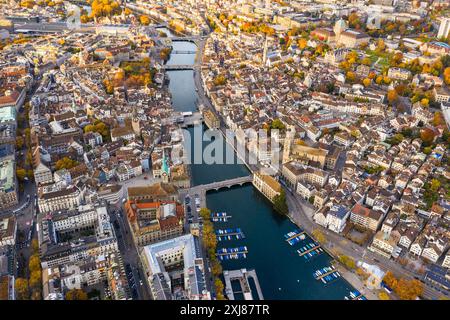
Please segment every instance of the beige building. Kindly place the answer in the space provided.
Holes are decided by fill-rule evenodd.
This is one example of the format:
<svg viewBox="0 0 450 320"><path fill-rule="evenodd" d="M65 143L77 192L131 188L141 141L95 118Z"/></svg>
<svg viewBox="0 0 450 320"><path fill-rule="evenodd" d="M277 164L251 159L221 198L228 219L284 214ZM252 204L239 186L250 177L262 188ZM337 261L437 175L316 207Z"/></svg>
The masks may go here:
<svg viewBox="0 0 450 320"><path fill-rule="evenodd" d="M46 166L40 162L39 163L36 167L33 172L36 185L49 183L53 182L53 178L52 171Z"/></svg>
<svg viewBox="0 0 450 320"><path fill-rule="evenodd" d="M322 168L325 166L326 160L326 159L328 152L327 150L320 149L302 145L296 144L294 144L291 148L291 158L296 159L300 161L305 160L307 160L319 163Z"/></svg>
<svg viewBox="0 0 450 320"><path fill-rule="evenodd" d="M205 124L211 129L216 129L220 128L220 121L218 117L212 112L210 110L206 110L203 112L203 116Z"/></svg>
<svg viewBox="0 0 450 320"><path fill-rule="evenodd" d="M274 201L274 197L280 194L282 189L281 190L281 185L272 177L268 175L258 174L260 173L255 173L253 176L253 185L264 195L271 201L273 202Z"/></svg>
<svg viewBox="0 0 450 320"><path fill-rule="evenodd" d="M17 188L18 186L16 177L15 166L15 161L11 160L0 161L0 210L2 210L18 204L18 197Z"/></svg>
<svg viewBox="0 0 450 320"><path fill-rule="evenodd" d="M380 224L383 218L382 212L376 211L365 207L358 203L357 203L351 211L350 219L353 223L371 231L375 232Z"/></svg>
<svg viewBox="0 0 450 320"><path fill-rule="evenodd" d="M12 216L1 218L0 221L0 246L11 245L11 246L15 245L16 236L17 232L17 224L16 219L14 215L10 215Z"/></svg>
<svg viewBox="0 0 450 320"><path fill-rule="evenodd" d="M139 246L145 246L152 243L179 236L183 233L183 225L184 211L183 206L175 202L164 202L128 201L125 205L128 220L135 244Z"/></svg>

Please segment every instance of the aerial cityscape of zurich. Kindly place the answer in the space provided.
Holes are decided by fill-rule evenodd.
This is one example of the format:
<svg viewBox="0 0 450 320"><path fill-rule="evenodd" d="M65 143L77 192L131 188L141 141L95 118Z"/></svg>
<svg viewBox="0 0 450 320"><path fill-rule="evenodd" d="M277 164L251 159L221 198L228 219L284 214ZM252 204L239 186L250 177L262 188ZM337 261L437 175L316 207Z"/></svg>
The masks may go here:
<svg viewBox="0 0 450 320"><path fill-rule="evenodd" d="M211 316L229 311L188 302L192 300L223 300L232 307L229 316L270 315L270 300L450 300L450 0L0 0L0 300L147 300L173 300L184 301L177 314Z"/></svg>

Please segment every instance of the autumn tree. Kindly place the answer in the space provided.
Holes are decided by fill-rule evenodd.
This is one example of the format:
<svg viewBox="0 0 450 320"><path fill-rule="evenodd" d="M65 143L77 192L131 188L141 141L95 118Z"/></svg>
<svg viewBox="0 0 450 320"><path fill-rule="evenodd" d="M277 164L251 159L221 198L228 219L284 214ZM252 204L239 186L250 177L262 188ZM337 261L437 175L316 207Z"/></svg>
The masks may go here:
<svg viewBox="0 0 450 320"><path fill-rule="evenodd" d="M67 292L65 296L66 300L88 300L88 298L87 293L80 289L74 289L67 291Z"/></svg>
<svg viewBox="0 0 450 320"><path fill-rule="evenodd" d="M393 90L389 90L387 94L387 98L390 104L395 104L398 100L398 94L396 90L392 89Z"/></svg>
<svg viewBox="0 0 450 320"><path fill-rule="evenodd" d="M16 170L17 179L20 181L24 181L24 180L26 176L26 170L22 168L19 168L19 166Z"/></svg>
<svg viewBox="0 0 450 320"><path fill-rule="evenodd" d="M346 78L347 82L352 83L354 83L356 79L356 76L354 72L350 71L349 70L346 74Z"/></svg>
<svg viewBox="0 0 450 320"><path fill-rule="evenodd" d="M403 300L413 300L417 298L419 296L423 294L423 286L421 282L415 279L411 280L407 280L402 278L398 282L395 288L395 291L399 298Z"/></svg>
<svg viewBox="0 0 450 320"><path fill-rule="evenodd" d="M388 294L386 292L382 291L378 294L379 299L382 300L390 300L390 298Z"/></svg>
<svg viewBox="0 0 450 320"><path fill-rule="evenodd" d="M216 278L214 282L216 293L216 295L218 299L219 300L223 300L224 298L223 294L224 286L223 282L219 279L221 278ZM219 298L220 296L220 299Z"/></svg>
<svg viewBox="0 0 450 320"><path fill-rule="evenodd" d="M16 139L16 148L17 150L21 150L22 149L24 144L24 140L23 137L19 136L17 136Z"/></svg>
<svg viewBox="0 0 450 320"><path fill-rule="evenodd" d="M41 270L36 270L31 272L29 282L30 287L34 290L39 290L42 284L42 274Z"/></svg>
<svg viewBox="0 0 450 320"><path fill-rule="evenodd" d="M35 254L31 256L29 260L29 269L31 272L36 271L37 271L41 270L41 266L40 259L38 254Z"/></svg>
<svg viewBox="0 0 450 320"><path fill-rule="evenodd" d="M31 243L31 246L33 253L38 253L39 249L39 243L37 239L33 239Z"/></svg>
<svg viewBox="0 0 450 320"><path fill-rule="evenodd" d="M300 38L297 43L299 48L302 50L306 48L307 46L307 40L304 38Z"/></svg>
<svg viewBox="0 0 450 320"><path fill-rule="evenodd" d="M15 289L17 296L18 299L21 300L27 300L29 297L29 289L28 282L26 279L22 278L17 278L15 281Z"/></svg>
<svg viewBox="0 0 450 320"><path fill-rule="evenodd" d="M356 264L354 260L350 257L345 255L340 255L338 258L339 261L349 269L354 269L356 268Z"/></svg>
<svg viewBox="0 0 450 320"><path fill-rule="evenodd" d="M430 106L429 105L429 99L425 98L422 98L420 101L421 106L426 107Z"/></svg>
<svg viewBox="0 0 450 320"><path fill-rule="evenodd" d="M65 169L69 169L74 167L79 164L78 163L76 160L73 160L67 157L64 157L56 162L55 166L56 170Z"/></svg>
<svg viewBox="0 0 450 320"><path fill-rule="evenodd" d="M325 243L327 240L325 236L321 230L317 228L312 231L312 234L316 240L320 243Z"/></svg>
<svg viewBox="0 0 450 320"><path fill-rule="evenodd" d="M392 289L394 289L397 285L398 281L396 277L395 277L391 271L388 271L383 278L383 282L389 287Z"/></svg>
<svg viewBox="0 0 450 320"><path fill-rule="evenodd" d="M145 15L141 15L139 18L140 23L144 25L149 25L150 23L150 19L149 17Z"/></svg>
<svg viewBox="0 0 450 320"><path fill-rule="evenodd" d="M371 82L371 79L367 78L366 77L363 81L363 85L366 87L370 86Z"/></svg>
<svg viewBox="0 0 450 320"><path fill-rule="evenodd" d="M443 73L444 82L448 85L450 85L450 67L449 67L445 68L445 69Z"/></svg>
<svg viewBox="0 0 450 320"><path fill-rule="evenodd" d="M435 135L434 131L432 129L428 128L425 128L420 131L420 137L424 143L428 145L432 143L434 141Z"/></svg>

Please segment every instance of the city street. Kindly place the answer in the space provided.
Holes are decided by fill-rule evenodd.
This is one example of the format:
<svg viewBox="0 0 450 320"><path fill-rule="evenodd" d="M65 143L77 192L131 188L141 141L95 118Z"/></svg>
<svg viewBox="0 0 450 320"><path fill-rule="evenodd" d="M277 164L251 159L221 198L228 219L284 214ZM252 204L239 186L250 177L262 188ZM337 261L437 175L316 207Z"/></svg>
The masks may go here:
<svg viewBox="0 0 450 320"><path fill-rule="evenodd" d="M118 242L119 250L120 251L125 265L127 277L133 299L144 300L151 300L151 295L149 289L148 289L137 248L135 247L130 229L125 217L121 201L115 205L109 207L110 218L115 230ZM126 265L130 265L131 273L127 269Z"/></svg>

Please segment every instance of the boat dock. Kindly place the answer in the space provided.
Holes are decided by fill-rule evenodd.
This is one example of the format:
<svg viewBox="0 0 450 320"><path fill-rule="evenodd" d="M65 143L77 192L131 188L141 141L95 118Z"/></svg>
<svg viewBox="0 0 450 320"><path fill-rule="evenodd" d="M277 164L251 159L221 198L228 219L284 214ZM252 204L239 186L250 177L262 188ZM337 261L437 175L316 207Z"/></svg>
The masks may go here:
<svg viewBox="0 0 450 320"><path fill-rule="evenodd" d="M228 216L226 212L220 212L218 213L212 213L211 216L211 221L214 222L227 222L231 217L229 214Z"/></svg>
<svg viewBox="0 0 450 320"><path fill-rule="evenodd" d="M326 284L331 282L339 278L340 276L339 272L332 266L328 266L330 267L325 267L321 269L316 270L313 274L316 280L320 280L324 283Z"/></svg>
<svg viewBox="0 0 450 320"><path fill-rule="evenodd" d="M299 256L303 256L305 259L309 259L315 256L319 255L323 253L323 248L318 244L314 242L312 242L303 247L298 250L297 251L299 255Z"/></svg>
<svg viewBox="0 0 450 320"><path fill-rule="evenodd" d="M343 299L348 300L367 300L367 298L361 294L358 290L353 290L355 291L351 291L349 295L351 297L347 297L347 296Z"/></svg>
<svg viewBox="0 0 450 320"><path fill-rule="evenodd" d="M219 258L219 260L224 261L222 260L237 259L246 258L246 255L248 252L246 245L241 247L231 248L224 248L217 250L216 254Z"/></svg>
<svg viewBox="0 0 450 320"><path fill-rule="evenodd" d="M238 240L243 239L246 237L240 228L236 228L234 229L219 229L215 231L218 241L229 240Z"/></svg>
<svg viewBox="0 0 450 320"><path fill-rule="evenodd" d="M297 229L284 235L285 236L285 240L292 246L297 243L305 239L306 238L305 233L305 231L301 231Z"/></svg>
<svg viewBox="0 0 450 320"><path fill-rule="evenodd" d="M252 278L254 282L256 288L256 292L258 296L258 300L263 300L263 296L256 273L254 269L249 270L245 269L241 269L239 270L227 270L223 272L224 277L225 281L225 291L227 296L229 300L235 300L234 294L241 293L243 294L244 300L256 300L255 293L252 292L251 287L249 282L249 278ZM241 291L235 292L233 291L231 281L239 280Z"/></svg>

